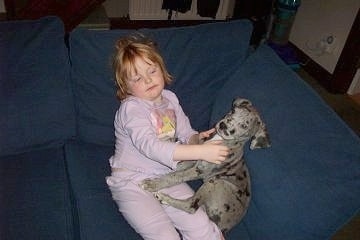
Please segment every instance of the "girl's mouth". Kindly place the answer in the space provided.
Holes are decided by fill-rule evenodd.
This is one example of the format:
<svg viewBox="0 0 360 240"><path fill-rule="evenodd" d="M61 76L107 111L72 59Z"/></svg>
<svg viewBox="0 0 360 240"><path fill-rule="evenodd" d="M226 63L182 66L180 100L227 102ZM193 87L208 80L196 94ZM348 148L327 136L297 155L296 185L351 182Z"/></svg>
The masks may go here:
<svg viewBox="0 0 360 240"><path fill-rule="evenodd" d="M156 88L157 86L158 85L154 85L150 87L145 91L150 91Z"/></svg>

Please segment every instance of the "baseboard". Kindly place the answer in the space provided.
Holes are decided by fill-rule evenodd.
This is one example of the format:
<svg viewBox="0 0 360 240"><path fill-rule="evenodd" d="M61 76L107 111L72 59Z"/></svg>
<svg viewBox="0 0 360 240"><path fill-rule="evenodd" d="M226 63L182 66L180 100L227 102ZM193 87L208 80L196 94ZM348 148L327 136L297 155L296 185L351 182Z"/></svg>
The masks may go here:
<svg viewBox="0 0 360 240"><path fill-rule="evenodd" d="M127 17L122 17L124 18L110 18L110 28L113 29L130 29L151 28L173 27L189 26L212 22L227 21L229 20L131 20Z"/></svg>

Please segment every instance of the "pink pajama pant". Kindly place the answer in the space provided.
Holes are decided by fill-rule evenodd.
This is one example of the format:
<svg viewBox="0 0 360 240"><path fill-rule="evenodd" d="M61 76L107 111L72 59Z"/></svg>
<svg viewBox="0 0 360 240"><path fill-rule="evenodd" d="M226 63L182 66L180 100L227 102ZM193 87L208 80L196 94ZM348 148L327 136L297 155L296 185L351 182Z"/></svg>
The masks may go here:
<svg viewBox="0 0 360 240"><path fill-rule="evenodd" d="M170 206L160 204L158 200L151 193L144 190L138 186L139 182L144 179L155 176L148 176L142 173L125 170L113 172L112 175L106 178L107 183L114 199L117 204L120 211L131 226L146 240L179 240L181 239L176 229L180 232L183 240L217 240L221 239L221 234L218 228L208 217L205 211L201 207L195 214L190 214ZM187 198L193 195L193 190L185 183L161 190L165 193L175 198Z"/></svg>

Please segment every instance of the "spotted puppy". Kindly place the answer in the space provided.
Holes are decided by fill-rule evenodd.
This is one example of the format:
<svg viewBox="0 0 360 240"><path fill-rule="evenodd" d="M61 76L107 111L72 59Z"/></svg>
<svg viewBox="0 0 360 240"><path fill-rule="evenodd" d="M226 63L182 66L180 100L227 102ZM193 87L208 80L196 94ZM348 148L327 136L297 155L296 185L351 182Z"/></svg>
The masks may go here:
<svg viewBox="0 0 360 240"><path fill-rule="evenodd" d="M222 139L225 145L230 148L230 153L225 161L220 164L215 164L204 161L186 161L179 163L176 171L154 179L146 179L139 185L144 189L152 192L162 203L170 205L190 213L194 213L200 206L204 206L207 213L211 220L216 223L223 233L227 232L242 219L248 208L251 196L251 189L249 172L243 157L243 148L246 142L251 139L250 149L270 147L270 143L265 126L258 113L249 101L245 99L237 98L233 102L231 111L215 125L216 132L212 138L206 141ZM202 179L203 183L193 196L184 200L175 199L158 191L164 188L195 179Z"/></svg>

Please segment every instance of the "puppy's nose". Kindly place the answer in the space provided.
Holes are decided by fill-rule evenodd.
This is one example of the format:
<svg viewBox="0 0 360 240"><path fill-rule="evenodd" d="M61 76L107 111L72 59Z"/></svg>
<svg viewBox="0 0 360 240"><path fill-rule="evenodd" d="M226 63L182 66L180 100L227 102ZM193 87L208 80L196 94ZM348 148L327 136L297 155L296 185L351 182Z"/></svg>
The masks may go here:
<svg viewBox="0 0 360 240"><path fill-rule="evenodd" d="M227 128L226 124L224 122L220 122L219 126L221 130L226 130Z"/></svg>

